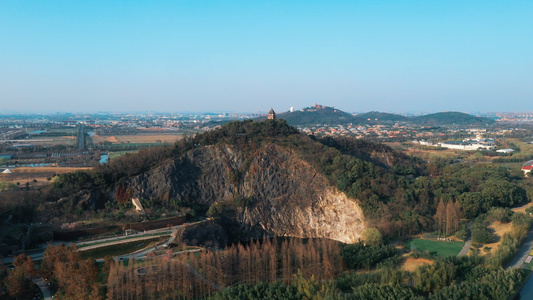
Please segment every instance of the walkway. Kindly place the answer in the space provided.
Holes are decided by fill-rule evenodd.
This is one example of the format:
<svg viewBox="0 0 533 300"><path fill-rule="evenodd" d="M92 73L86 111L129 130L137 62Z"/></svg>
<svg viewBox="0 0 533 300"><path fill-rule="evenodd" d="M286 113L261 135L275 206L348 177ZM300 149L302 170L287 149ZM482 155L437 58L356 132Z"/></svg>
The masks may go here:
<svg viewBox="0 0 533 300"><path fill-rule="evenodd" d="M463 256L467 255L470 249L472 244L471 235L471 227L472 221L470 221L467 226L467 237L466 235L465 243L462 249L458 254L457 257Z"/></svg>
<svg viewBox="0 0 533 300"><path fill-rule="evenodd" d="M51 300L53 299L51 293L46 284L39 275L38 277L33 278L32 281L38 286L41 291L43 295L44 300Z"/></svg>
<svg viewBox="0 0 533 300"><path fill-rule="evenodd" d="M524 262L524 261L533 247L533 225L532 227L528 233L524 241L516 253L508 264L506 268L506 269L513 268L520 268Z"/></svg>

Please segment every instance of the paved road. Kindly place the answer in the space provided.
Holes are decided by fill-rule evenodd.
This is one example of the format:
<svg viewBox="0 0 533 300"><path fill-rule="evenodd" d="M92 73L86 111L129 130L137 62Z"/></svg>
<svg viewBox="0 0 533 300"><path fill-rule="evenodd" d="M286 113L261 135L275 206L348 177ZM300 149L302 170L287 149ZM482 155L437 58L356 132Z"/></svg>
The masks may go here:
<svg viewBox="0 0 533 300"><path fill-rule="evenodd" d="M161 236L170 235L170 233L166 234L156 235L142 236L115 240L88 246L84 247L78 249L78 251L84 251L98 248L108 246L131 242L140 241L151 239L153 239Z"/></svg>
<svg viewBox="0 0 533 300"><path fill-rule="evenodd" d="M173 227L150 230L129 235L123 235L106 238L99 239L73 243L79 248L85 248L84 245L92 244L97 243L102 244L105 242L114 242L122 240L131 240L134 236L138 236L138 237L151 235L153 237L158 234L165 235L164 232L170 232L179 228L184 225L179 225L174 227ZM60 244L65 242L56 242ZM65 243L68 244L70 243Z"/></svg>
<svg viewBox="0 0 533 300"><path fill-rule="evenodd" d="M33 278L33 282L38 286L41 291L43 295L44 300L51 300L53 299L50 291L45 283L40 276Z"/></svg>
<svg viewBox="0 0 533 300"><path fill-rule="evenodd" d="M458 257L467 255L470 249L472 244L471 235L471 227L472 221L470 221L467 226L467 237L466 235L465 243L462 249L457 256L459 256Z"/></svg>
<svg viewBox="0 0 533 300"><path fill-rule="evenodd" d="M80 242L70 243L66 243L57 241L50 243L52 245L65 244L69 245L74 244L78 247L80 251L98 248L100 247L112 245L134 241L139 241L156 237L158 235L162 236L171 234L167 232L171 232L177 230L183 227L191 225L206 222L210 220L203 220L192 223L184 224L172 227L149 230L144 232L126 236L124 235L92 240ZM49 244L42 244L42 252L40 252L29 255L34 261L38 260L42 260L46 246ZM15 257L11 256L3 258L3 264L11 263ZM84 245L98 243L90 246L83 247Z"/></svg>
<svg viewBox="0 0 533 300"><path fill-rule="evenodd" d="M528 233L525 240L524 241L512 259L508 264L506 268L506 269L513 268L520 268L524 262L524 261L533 247L533 226Z"/></svg>
<svg viewBox="0 0 533 300"><path fill-rule="evenodd" d="M70 245L74 244L82 249L79 250L86 250L91 249L117 244L124 243L137 240L153 238L157 236L157 234L164 235L168 235L164 232L171 232L189 224L183 224L173 227L156 229L147 231L133 235L129 235L127 236L123 235L106 238L92 240L72 243L57 241L50 243L52 245L65 244ZM42 260L44 254L45 248L50 244L41 244L42 252L40 252L28 255L35 261L38 260ZM11 263L15 257L11 256L3 258L4 264ZM84 247L82 246L89 244L93 244L98 243L99 244ZM198 221L200 222L192 223L193 224L206 221ZM132 237L137 236L138 238Z"/></svg>

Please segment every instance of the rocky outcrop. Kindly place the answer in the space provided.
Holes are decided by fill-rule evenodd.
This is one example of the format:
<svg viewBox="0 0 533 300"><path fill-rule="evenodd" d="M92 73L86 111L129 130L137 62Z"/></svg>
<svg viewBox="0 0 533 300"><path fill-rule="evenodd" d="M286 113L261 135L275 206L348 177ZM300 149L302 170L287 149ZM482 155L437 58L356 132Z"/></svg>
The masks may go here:
<svg viewBox="0 0 533 300"><path fill-rule="evenodd" d="M348 243L357 242L364 227L364 216L358 204L332 185L308 163L298 157L298 154L274 144L269 144L258 149L240 149L228 146L216 146L200 147L189 152L179 159L170 161L150 171L131 179L126 183L134 192L134 197L145 198L174 198L206 207L228 204L234 208L233 218L239 225L241 230L251 237L259 237L264 234L284 236L328 238Z"/></svg>
<svg viewBox="0 0 533 300"><path fill-rule="evenodd" d="M226 246L228 241L225 230L219 225L213 222L209 222L205 223L200 223L187 226L180 229L174 233L174 243L179 244L184 244L190 246L199 246L212 248L219 249L224 249Z"/></svg>

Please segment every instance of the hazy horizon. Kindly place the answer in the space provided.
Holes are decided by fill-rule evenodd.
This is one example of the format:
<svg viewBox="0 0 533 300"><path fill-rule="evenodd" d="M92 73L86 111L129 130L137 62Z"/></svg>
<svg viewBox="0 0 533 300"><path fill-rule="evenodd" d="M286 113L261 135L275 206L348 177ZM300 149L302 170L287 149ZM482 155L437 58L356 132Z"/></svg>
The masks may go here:
<svg viewBox="0 0 533 300"><path fill-rule="evenodd" d="M111 112L211 112L262 113L273 107L279 112L311 106L316 102L350 112L380 111L393 113L458 111L463 112L530 112L533 92L533 26L533 2L463 1L430 2L424 1L270 1L266 2L172 1L73 2L65 1L0 1L0 113Z"/></svg>

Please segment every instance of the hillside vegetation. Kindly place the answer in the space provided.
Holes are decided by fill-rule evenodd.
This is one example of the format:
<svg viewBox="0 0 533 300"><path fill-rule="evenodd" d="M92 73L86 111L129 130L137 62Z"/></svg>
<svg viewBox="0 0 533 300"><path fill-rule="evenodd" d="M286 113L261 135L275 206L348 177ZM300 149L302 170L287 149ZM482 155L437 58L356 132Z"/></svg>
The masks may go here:
<svg viewBox="0 0 533 300"><path fill-rule="evenodd" d="M412 118L412 122L417 124L424 125L452 125L450 124L459 125L481 125L492 124L496 122L491 119L484 117L478 117L470 115L465 113L457 112L441 112L439 113L429 114Z"/></svg>
<svg viewBox="0 0 533 300"><path fill-rule="evenodd" d="M140 197L149 208L193 212L200 215L208 212L230 223L235 221L250 234L257 236L265 226L274 232L278 226L290 228L295 236L318 234L320 225L311 231L288 220L290 211L280 210L279 219L266 218L268 208L295 208L315 207L320 199L342 203L342 209L348 209L349 202L334 190L342 191L356 206L362 208L362 215L358 217L368 227L377 227L382 233L392 236L406 236L422 231L438 229L434 216L440 201L458 203L454 206L458 214L471 218L487 211L494 206L510 207L528 201L524 189L511 178L506 170L492 165L469 165L431 162L432 174L443 174L435 178L428 177L428 166L421 160L407 156L384 145L348 138L328 138L317 140L299 133L283 120L231 122L216 130L181 140L172 147L156 148L122 156L90 174L73 174L61 176L53 185L47 197L59 199L61 195L70 195L58 205L68 213L80 207L91 210L105 206L118 208L132 196ZM339 219L337 215L329 217L316 211L317 221L327 227L329 220ZM336 224L327 230L336 230ZM350 213L339 210L339 214ZM286 222L278 223L282 218Z"/></svg>
<svg viewBox="0 0 533 300"><path fill-rule="evenodd" d="M387 121L394 122L403 121L401 122L409 121L409 118L401 115L381 112L373 111L372 112L362 113L364 114L359 114L355 116L355 120L360 123L375 123Z"/></svg>

